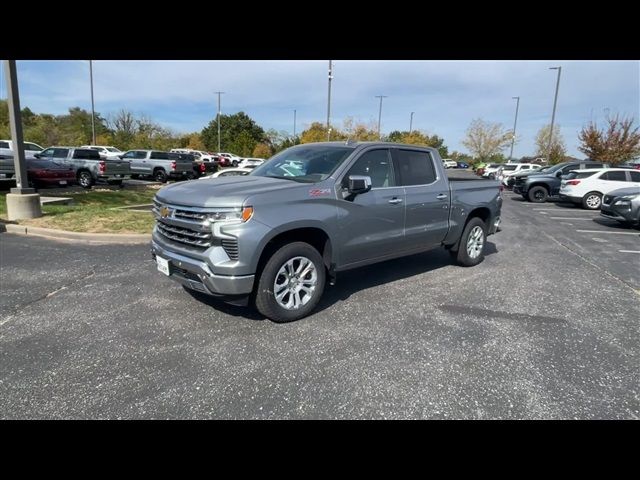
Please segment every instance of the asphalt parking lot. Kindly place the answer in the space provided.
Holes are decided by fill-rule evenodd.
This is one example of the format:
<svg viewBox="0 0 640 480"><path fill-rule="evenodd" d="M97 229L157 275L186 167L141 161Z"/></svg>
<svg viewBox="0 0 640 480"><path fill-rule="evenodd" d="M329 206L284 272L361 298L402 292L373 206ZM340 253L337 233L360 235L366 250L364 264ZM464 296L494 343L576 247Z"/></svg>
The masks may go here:
<svg viewBox="0 0 640 480"><path fill-rule="evenodd" d="M453 265L446 251L438 250L345 273L327 291L315 315L284 326L265 320L253 310L197 300L157 272L146 246L83 246L0 233L0 418L407 418L640 419L640 253L640 231L620 227L594 213L554 203L528 204L508 192L503 207L503 231L489 238L487 259L477 267L466 269Z"/></svg>

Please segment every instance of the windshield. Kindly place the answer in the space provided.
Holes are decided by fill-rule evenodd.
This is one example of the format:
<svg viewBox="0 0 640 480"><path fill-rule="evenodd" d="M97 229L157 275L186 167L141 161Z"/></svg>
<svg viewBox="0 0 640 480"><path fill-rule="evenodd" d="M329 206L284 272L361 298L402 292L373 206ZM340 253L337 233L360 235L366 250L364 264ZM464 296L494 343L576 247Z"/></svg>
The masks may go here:
<svg viewBox="0 0 640 480"><path fill-rule="evenodd" d="M545 173L553 174L564 167L568 165L568 163L560 163L555 165L547 168L549 169L544 171L546 172Z"/></svg>
<svg viewBox="0 0 640 480"><path fill-rule="evenodd" d="M306 183L314 183L324 180L332 174L335 169L354 151L353 147L326 145L317 145L311 146L299 145L283 151L255 169L250 175L279 178L283 178Z"/></svg>
<svg viewBox="0 0 640 480"><path fill-rule="evenodd" d="M120 150L114 147L107 147L106 150L110 152L121 152Z"/></svg>
<svg viewBox="0 0 640 480"><path fill-rule="evenodd" d="M501 168L505 171L510 171L515 170L517 166L515 165L506 165Z"/></svg>

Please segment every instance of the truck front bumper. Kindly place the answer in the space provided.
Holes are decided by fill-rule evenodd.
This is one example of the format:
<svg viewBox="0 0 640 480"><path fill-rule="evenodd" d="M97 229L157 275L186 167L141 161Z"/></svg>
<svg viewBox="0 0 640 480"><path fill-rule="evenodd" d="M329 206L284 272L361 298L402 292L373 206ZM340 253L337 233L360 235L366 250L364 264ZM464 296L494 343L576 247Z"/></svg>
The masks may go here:
<svg viewBox="0 0 640 480"><path fill-rule="evenodd" d="M214 274L206 263L177 253L164 248L152 240L151 245L151 253L154 260L158 256L169 261L169 278L178 282L190 289L216 296L229 296L246 295L252 293L255 275L230 276Z"/></svg>

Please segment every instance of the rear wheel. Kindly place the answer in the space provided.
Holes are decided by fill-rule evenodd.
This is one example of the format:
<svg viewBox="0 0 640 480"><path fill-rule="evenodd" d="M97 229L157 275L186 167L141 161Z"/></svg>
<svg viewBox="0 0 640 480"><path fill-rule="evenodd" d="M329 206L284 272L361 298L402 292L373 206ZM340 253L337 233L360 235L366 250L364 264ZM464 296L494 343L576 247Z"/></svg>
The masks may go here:
<svg viewBox="0 0 640 480"><path fill-rule="evenodd" d="M465 267L474 266L482 262L484 258L484 250L486 243L486 233L487 227L483 220L475 216L469 220L462 234L458 250L455 254L458 264ZM453 257L454 252L451 252Z"/></svg>
<svg viewBox="0 0 640 480"><path fill-rule="evenodd" d="M278 323L294 321L309 315L317 305L324 290L326 275L324 264L320 253L312 246L303 242L295 242L283 246L273 254L266 264L259 278L255 295L256 308L264 315L271 320Z"/></svg>
<svg viewBox="0 0 640 480"><path fill-rule="evenodd" d="M549 195L547 189L541 186L535 186L528 191L527 197L531 202L538 203L545 203Z"/></svg>
<svg viewBox="0 0 640 480"><path fill-rule="evenodd" d="M239 166L238 165L238 162L235 160L232 161L232 166L235 167Z"/></svg>
<svg viewBox="0 0 640 480"><path fill-rule="evenodd" d="M168 178L166 173L163 169L159 168L154 171L153 176L154 180L159 182L162 183L166 183Z"/></svg>
<svg viewBox="0 0 640 480"><path fill-rule="evenodd" d="M584 196L582 200L582 204L583 208L591 210L596 210L600 209L602 195L598 192L589 192Z"/></svg>
<svg viewBox="0 0 640 480"><path fill-rule="evenodd" d="M90 189L93 186L94 182L93 178L90 172L86 170L83 170L79 172L77 176L78 184L82 187L86 189Z"/></svg>

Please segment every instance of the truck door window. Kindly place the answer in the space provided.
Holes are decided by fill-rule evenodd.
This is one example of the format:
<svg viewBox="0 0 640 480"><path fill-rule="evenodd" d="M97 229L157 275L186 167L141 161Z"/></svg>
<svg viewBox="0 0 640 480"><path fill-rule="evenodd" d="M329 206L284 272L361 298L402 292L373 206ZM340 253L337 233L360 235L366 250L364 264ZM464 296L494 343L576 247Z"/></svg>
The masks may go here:
<svg viewBox="0 0 640 480"><path fill-rule="evenodd" d="M147 153L148 152L142 151L136 151L135 154L135 158L138 159L146 159Z"/></svg>
<svg viewBox="0 0 640 480"><path fill-rule="evenodd" d="M353 165L344 177L343 184L345 187L350 175L357 175L370 176L372 183L372 188L382 188L395 186L395 184L389 151L385 149L366 151Z"/></svg>
<svg viewBox="0 0 640 480"><path fill-rule="evenodd" d="M429 153L420 151L404 150L399 149L394 151L394 156L396 161L395 166L399 176L399 185L403 186L424 185L432 183L436 180L436 176L433 162Z"/></svg>
<svg viewBox="0 0 640 480"><path fill-rule="evenodd" d="M56 148L54 149L53 150L53 156L57 158L66 158L68 154L69 150L68 149L60 148Z"/></svg>
<svg viewBox="0 0 640 480"><path fill-rule="evenodd" d="M9 143L7 142L0 142L0 148L4 148L9 149Z"/></svg>

